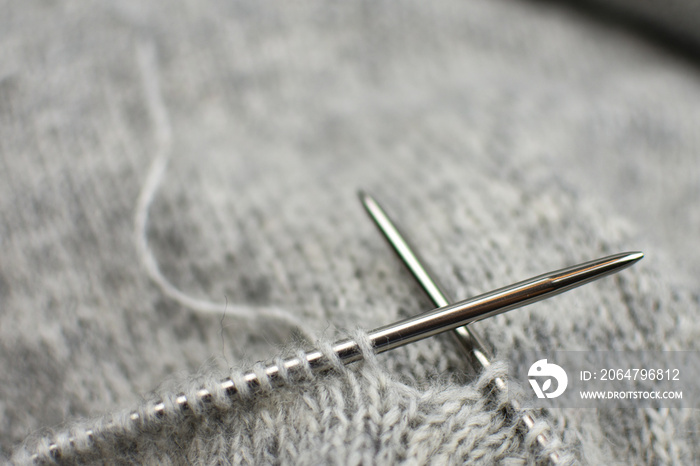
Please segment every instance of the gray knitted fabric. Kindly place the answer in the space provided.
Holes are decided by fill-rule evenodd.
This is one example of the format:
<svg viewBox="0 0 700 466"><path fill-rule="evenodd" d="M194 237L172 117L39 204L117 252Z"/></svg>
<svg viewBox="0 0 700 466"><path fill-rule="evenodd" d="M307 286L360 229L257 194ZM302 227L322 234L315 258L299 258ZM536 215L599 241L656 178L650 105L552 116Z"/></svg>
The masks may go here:
<svg viewBox="0 0 700 466"><path fill-rule="evenodd" d="M556 449L567 464L688 464L700 460L698 411L667 409L537 411L542 422L527 433L502 395L488 395L494 378L532 363L519 357L522 350L696 350L699 337L700 210L700 64L649 38L555 3L508 0L286 3L162 1L90 2L5 2L0 17L0 429L0 458L24 464L34 455L49 462L315 464L536 463ZM216 389L219 379L238 376L258 362L351 335L365 342L365 331L430 308L362 211L354 193L364 187L385 202L453 297L465 298L543 272L615 252L642 249L648 256L631 270L551 300L478 323L477 328L496 349L498 362L475 379L451 338L440 336L377 356L365 348L365 361L320 375L296 375L281 386L229 397ZM210 404L193 402L186 414L173 404L178 394L192 395L203 386L214 392ZM534 439L542 431L554 438L549 451L539 449ZM509 395L527 405L530 393L515 386ZM163 399L166 413L157 418L151 408Z"/></svg>

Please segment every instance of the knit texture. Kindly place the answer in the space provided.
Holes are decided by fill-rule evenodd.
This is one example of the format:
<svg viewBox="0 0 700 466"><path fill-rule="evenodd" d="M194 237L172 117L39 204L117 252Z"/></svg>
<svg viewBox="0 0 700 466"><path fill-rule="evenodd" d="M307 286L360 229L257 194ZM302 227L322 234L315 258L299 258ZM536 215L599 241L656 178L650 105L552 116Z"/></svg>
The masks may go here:
<svg viewBox="0 0 700 466"><path fill-rule="evenodd" d="M168 3L130 1L50 5L6 1L0 19L0 419L0 456L23 464L35 454L48 462L384 464L440 462L535 463L547 457L532 435L548 428L565 462L687 464L700 459L700 415L690 409L555 410L535 413L544 422L528 434L500 394L488 394L494 378L533 363L520 357L521 350L693 350L700 335L698 273L700 106L699 65L664 44L555 3L511 0L280 3L172 1ZM451 338L440 335L318 376L297 377L278 387L230 398L218 393L210 407L193 403L191 413L179 412L174 400L276 356L333 341L355 328L372 329L427 310L430 306L363 213L354 192L361 187L378 196L404 228L452 297L464 298L547 271L615 252L642 249L648 257L623 273L541 303L475 324L498 355L492 368L475 378ZM515 385L509 393L526 406L530 392ZM161 418L148 413L161 399L167 405ZM143 414L137 424L128 417L133 410Z"/></svg>
<svg viewBox="0 0 700 466"><path fill-rule="evenodd" d="M56 436L54 446L44 442L34 447L40 461L87 462L109 459L116 462L145 461L149 463L213 464L225 458L235 463L352 464L424 464L429 461L444 463L461 462L524 462L527 455L542 459L562 446L554 442L544 451L534 443L538 433L548 430L542 420L528 436L517 418L524 412L514 412L508 404L517 394L501 392L499 396L493 397L493 378L507 376L506 364L500 363L489 367L474 384L462 385L438 381L429 388L418 389L392 379L380 366L364 333L357 331L353 338L363 343L365 360L356 368L349 370L336 359L334 374L317 377L307 368L305 377L293 379L284 376L284 389L273 389L263 377L260 390L239 392L234 398L217 389L217 380L204 378L198 381L214 395L206 402L190 403L185 411L175 404L171 393L163 391L157 401L143 403L137 422L129 418L130 413L122 413L87 424L74 426L71 432ZM166 401L164 413L156 416L152 407L161 399ZM242 380L239 374L228 375L235 381ZM196 393L187 393L191 400L197 400Z"/></svg>

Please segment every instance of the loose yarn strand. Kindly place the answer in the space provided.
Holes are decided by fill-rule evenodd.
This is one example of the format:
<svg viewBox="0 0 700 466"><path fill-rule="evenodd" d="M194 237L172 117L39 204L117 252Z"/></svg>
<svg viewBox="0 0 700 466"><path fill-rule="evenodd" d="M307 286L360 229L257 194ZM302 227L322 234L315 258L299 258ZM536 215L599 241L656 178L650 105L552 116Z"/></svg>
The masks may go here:
<svg viewBox="0 0 700 466"><path fill-rule="evenodd" d="M135 242L139 258L149 277L160 289L164 295L181 305L198 313L218 315L229 314L239 317L251 319L262 317L270 317L294 327L312 342L315 337L308 331L303 321L285 309L274 306L246 306L218 303L193 297L185 293L172 284L163 274L149 244L147 231L150 207L163 180L171 154L172 138L172 131L166 107L163 101L157 70L157 60L154 46L150 44L137 48L137 57L143 85L146 104L153 123L156 142L156 154L147 172L146 178L138 198L135 213Z"/></svg>

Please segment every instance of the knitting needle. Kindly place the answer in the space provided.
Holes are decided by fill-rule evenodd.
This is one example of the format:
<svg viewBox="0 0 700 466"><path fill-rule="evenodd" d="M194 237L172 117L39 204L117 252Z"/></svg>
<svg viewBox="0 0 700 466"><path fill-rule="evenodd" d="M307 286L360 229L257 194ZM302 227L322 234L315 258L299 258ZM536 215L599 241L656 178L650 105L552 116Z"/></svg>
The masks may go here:
<svg viewBox="0 0 700 466"><path fill-rule="evenodd" d="M542 300L619 271L635 263L644 256L640 251L613 255L541 275L453 304L449 305L373 330L366 335L374 353L380 353L495 315ZM235 383L230 377L220 382L219 389L230 397L239 391L238 383L243 383L247 389L254 390L264 385L276 385L283 381L287 375L297 372L329 370L333 367L332 357L344 365L362 359L362 343L349 339L336 342L329 350L333 355L329 358L322 350L313 350L297 357L290 358L246 374ZM190 411L190 401L185 394L176 396L173 404L183 412ZM194 394L200 402L207 403L213 399L213 393L203 387ZM155 404L152 411L158 418L166 415L166 404L162 401ZM63 446L52 442L49 447L52 456L60 457ZM129 417L134 422L139 422L140 412L132 412ZM93 439L92 429L85 432L88 439ZM71 436L67 443L73 446L74 440ZM114 423L115 430L121 428Z"/></svg>
<svg viewBox="0 0 700 466"><path fill-rule="evenodd" d="M385 211L373 197L361 190L358 194L365 209L381 233L435 306L442 307L448 305L450 301L443 289L434 278L427 267ZM454 329L453 334L458 342L469 358L472 365L476 367L487 368L490 364L490 355L485 345L473 327L467 325ZM533 429L536 419L530 414L524 414L521 418L528 429ZM542 448L546 448L551 440L544 434L539 434L536 439ZM506 389L505 382L500 378L495 378L496 388L502 391ZM549 457L551 463L558 464L560 459L558 453L552 452ZM512 400L511 405L517 413L520 409L520 405L516 400Z"/></svg>
<svg viewBox="0 0 700 466"><path fill-rule="evenodd" d="M643 257L642 252L628 252L609 256L538 276L453 304L449 305L373 330L366 335L374 353L380 353L495 315L542 300L619 271L635 263ZM363 353L361 343L350 339L336 342L330 349L330 358L322 350L312 350L302 355L284 360L277 364L271 364L258 371L246 373L236 383L229 377L220 382L219 389L230 397L239 391L238 383L243 383L247 389L254 390L264 385L276 385L283 381L286 375L309 370L316 372L331 369L335 358L343 365L360 360ZM182 394L175 397L173 404L183 412L190 411L190 401L186 395ZM202 388L194 394L200 402L206 403L214 399L210 389ZM153 413L159 418L166 415L166 404L161 400L153 406ZM60 457L63 446L52 442L48 447L52 456ZM142 415L138 412L132 412L129 417L134 422L139 422ZM93 430L85 431L87 439L93 439ZM72 446L75 440L71 437L67 443ZM114 424L115 430L120 428Z"/></svg>

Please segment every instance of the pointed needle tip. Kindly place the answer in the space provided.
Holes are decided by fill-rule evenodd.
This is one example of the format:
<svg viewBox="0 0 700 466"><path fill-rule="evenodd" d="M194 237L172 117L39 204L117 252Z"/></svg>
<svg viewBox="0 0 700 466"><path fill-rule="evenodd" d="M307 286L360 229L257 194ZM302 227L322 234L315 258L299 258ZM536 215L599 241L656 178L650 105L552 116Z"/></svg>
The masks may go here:
<svg viewBox="0 0 700 466"><path fill-rule="evenodd" d="M625 258L625 260L630 262L633 263L638 261L644 257L644 253L639 251L635 252L629 252Z"/></svg>
<svg viewBox="0 0 700 466"><path fill-rule="evenodd" d="M362 189L358 189L357 191L357 195L361 202L364 203L369 199L371 199L371 197L367 192Z"/></svg>
<svg viewBox="0 0 700 466"><path fill-rule="evenodd" d="M374 198L364 190L358 190L357 194L361 203L365 209L370 215L374 219L378 215L377 210L381 210L378 204Z"/></svg>

